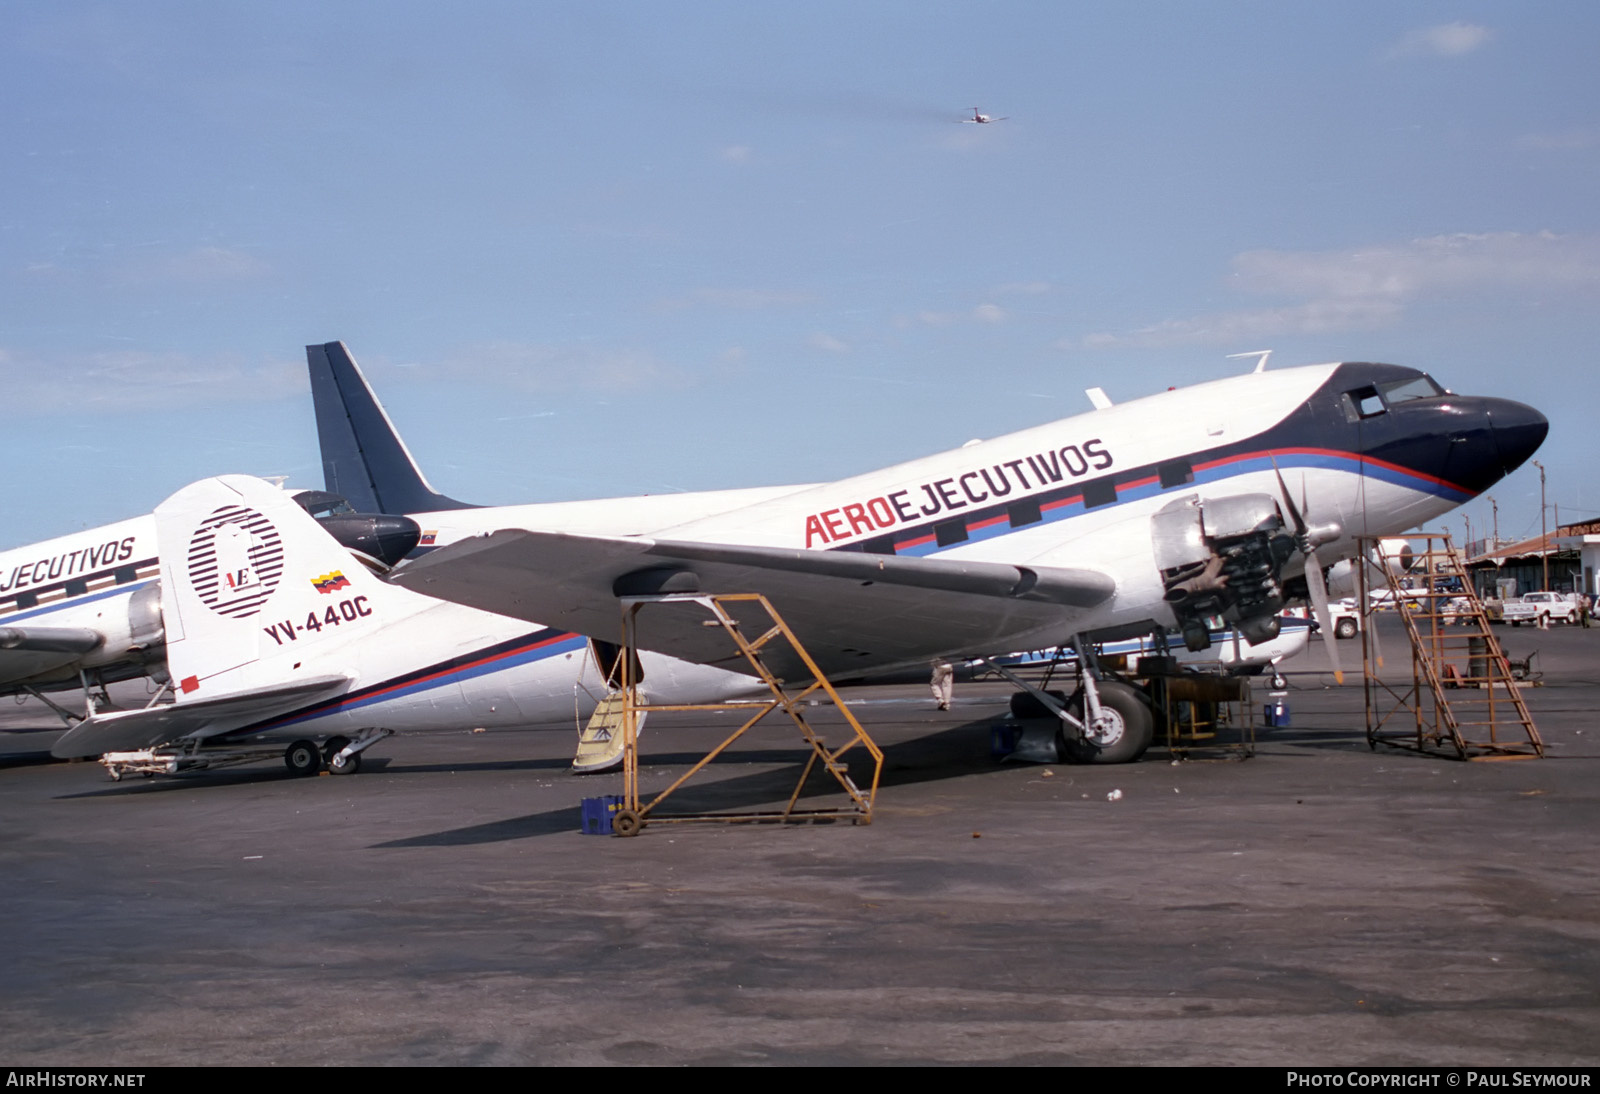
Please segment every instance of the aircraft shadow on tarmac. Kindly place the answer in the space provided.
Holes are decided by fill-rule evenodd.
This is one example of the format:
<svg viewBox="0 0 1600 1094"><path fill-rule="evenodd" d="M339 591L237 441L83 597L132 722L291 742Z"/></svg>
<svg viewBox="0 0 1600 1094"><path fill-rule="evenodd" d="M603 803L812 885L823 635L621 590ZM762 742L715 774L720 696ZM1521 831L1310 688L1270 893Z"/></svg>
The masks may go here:
<svg viewBox="0 0 1600 1094"><path fill-rule="evenodd" d="M701 777L684 785L662 807L667 812L730 812L779 807L787 800L809 751L799 748L741 750L722 754ZM885 759L879 794L892 788L931 781L989 775L1005 769L989 755L987 742L992 718L960 725L884 747ZM579 828L577 800L570 805L557 809L374 844L372 849L483 844L573 832ZM701 753L647 753L641 757L647 799L677 775L658 777L648 769L659 767L686 768L701 759ZM801 795L802 803L830 797L842 803L844 796L827 777L814 771ZM717 776L734 764L761 764L763 770L727 777ZM863 752L850 767L859 786L868 776ZM595 780L595 796L610 784ZM580 792L585 782L574 779L573 787Z"/></svg>

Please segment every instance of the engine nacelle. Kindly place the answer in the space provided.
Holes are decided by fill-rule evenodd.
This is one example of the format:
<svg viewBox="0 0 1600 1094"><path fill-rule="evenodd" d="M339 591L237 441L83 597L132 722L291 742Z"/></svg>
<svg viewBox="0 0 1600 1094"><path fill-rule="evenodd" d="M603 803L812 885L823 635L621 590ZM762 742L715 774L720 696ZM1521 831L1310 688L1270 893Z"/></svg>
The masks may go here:
<svg viewBox="0 0 1600 1094"><path fill-rule="evenodd" d="M1384 557L1386 561L1385 567L1379 567L1376 551L1371 553L1367 560L1369 582L1376 581L1381 582L1384 569L1396 576L1409 572L1415 563L1414 553L1409 542L1401 537L1381 540ZM1327 569L1326 579L1329 595L1338 598L1355 596L1357 592L1358 572L1356 561L1346 559L1337 562Z"/></svg>
<svg viewBox="0 0 1600 1094"><path fill-rule="evenodd" d="M1240 494L1205 500L1194 494L1167 504L1152 517L1153 554L1164 586L1164 597L1190 650L1207 649L1211 621L1218 618L1248 631L1252 641L1274 637L1277 614L1285 604L1281 576L1284 562L1295 552L1295 543L1274 498L1265 494Z"/></svg>

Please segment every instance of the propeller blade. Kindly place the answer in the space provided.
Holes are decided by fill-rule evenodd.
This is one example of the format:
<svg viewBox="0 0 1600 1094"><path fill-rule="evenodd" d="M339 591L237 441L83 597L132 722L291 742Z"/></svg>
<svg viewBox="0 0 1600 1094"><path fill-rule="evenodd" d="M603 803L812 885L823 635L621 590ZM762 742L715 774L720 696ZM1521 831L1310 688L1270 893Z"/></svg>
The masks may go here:
<svg viewBox="0 0 1600 1094"><path fill-rule="evenodd" d="M1288 511L1293 523L1296 536L1303 537L1307 530L1307 524L1299 508L1295 506L1280 469L1276 463L1275 457L1269 454L1279 486L1280 497Z"/></svg>
<svg viewBox="0 0 1600 1094"><path fill-rule="evenodd" d="M1326 651L1333 667L1336 683L1343 684L1342 668L1337 646L1337 638L1334 632L1324 578L1314 551L1308 551L1306 555L1305 575L1314 614L1322 634Z"/></svg>
<svg viewBox="0 0 1600 1094"><path fill-rule="evenodd" d="M1271 458L1280 491L1280 497L1292 520L1296 537L1300 543L1305 562L1304 572L1313 612L1323 637L1325 648L1333 667L1336 683L1343 684L1343 674L1331 617L1325 581L1308 534L1308 525L1300 507L1296 506L1275 458Z"/></svg>

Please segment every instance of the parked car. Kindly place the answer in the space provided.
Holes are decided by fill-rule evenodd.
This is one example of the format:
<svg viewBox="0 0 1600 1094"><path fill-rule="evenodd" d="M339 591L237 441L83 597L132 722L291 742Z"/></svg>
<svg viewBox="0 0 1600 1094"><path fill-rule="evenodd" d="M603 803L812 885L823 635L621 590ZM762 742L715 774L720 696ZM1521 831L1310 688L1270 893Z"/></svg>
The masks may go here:
<svg viewBox="0 0 1600 1094"><path fill-rule="evenodd" d="M1575 595L1547 592L1532 592L1505 602L1502 614L1503 620L1517 627L1526 622L1543 626L1553 620L1575 625L1579 620L1580 608Z"/></svg>

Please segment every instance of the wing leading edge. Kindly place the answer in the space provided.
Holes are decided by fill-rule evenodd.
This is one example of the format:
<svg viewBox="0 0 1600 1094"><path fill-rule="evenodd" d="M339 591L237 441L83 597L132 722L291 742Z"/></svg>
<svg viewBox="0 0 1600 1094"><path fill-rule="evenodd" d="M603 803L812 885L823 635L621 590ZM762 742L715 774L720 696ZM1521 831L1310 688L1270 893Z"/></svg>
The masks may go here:
<svg viewBox="0 0 1600 1094"><path fill-rule="evenodd" d="M35 676L73 664L84 654L92 651L104 644L104 636L97 631L78 627L11 627L0 627L0 685L28 680Z"/></svg>
<svg viewBox="0 0 1600 1094"><path fill-rule="evenodd" d="M848 674L963 652L1009 650L1011 641L1042 629L1068 631L1074 617L1111 597L1116 583L1099 571L838 552L825 552L630 538L626 539L511 529L458 542L399 568L385 580L425 594L614 642L621 640L620 596L676 592L763 593L795 631L825 673ZM703 614L663 609L641 615L639 645L691 661L739 668L724 636L703 626ZM798 660L775 654L768 666L791 680L806 675Z"/></svg>

